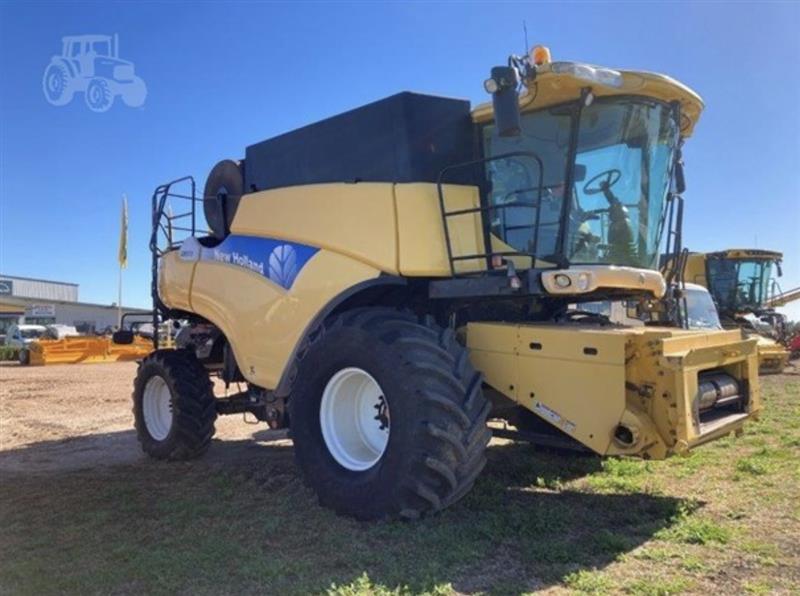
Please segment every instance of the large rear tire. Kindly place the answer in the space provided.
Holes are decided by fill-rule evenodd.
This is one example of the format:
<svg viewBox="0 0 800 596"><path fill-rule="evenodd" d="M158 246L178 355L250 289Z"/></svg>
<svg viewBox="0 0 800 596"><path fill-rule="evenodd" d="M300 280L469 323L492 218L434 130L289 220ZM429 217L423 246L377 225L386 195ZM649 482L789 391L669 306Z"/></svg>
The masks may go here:
<svg viewBox="0 0 800 596"><path fill-rule="evenodd" d="M289 406L291 431L299 467L319 498L321 504L343 514L366 520L389 517L414 518L439 510L457 501L469 491L485 464L485 449L491 434L485 423L491 407L482 394L482 379L469 362L466 350L456 342L453 332L392 309L375 307L352 310L328 320L299 351Z"/></svg>
<svg viewBox="0 0 800 596"><path fill-rule="evenodd" d="M158 350L149 355L141 364L134 382L133 401L133 411L138 439L145 453L157 459L170 460L184 460L199 457L207 451L215 431L216 405L208 373L192 352L185 350Z"/></svg>

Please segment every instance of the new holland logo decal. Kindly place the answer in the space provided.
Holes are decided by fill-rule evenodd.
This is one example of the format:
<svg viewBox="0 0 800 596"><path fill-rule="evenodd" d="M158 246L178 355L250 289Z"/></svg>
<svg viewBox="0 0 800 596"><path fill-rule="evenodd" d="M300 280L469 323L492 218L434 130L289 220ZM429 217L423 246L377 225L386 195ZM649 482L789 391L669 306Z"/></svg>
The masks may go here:
<svg viewBox="0 0 800 596"><path fill-rule="evenodd" d="M267 238L230 235L217 246L210 248L201 246L194 238L187 239L180 248L180 257L185 260L213 261L240 267L261 275L285 289L289 290L307 262L318 252L318 248L302 244Z"/></svg>

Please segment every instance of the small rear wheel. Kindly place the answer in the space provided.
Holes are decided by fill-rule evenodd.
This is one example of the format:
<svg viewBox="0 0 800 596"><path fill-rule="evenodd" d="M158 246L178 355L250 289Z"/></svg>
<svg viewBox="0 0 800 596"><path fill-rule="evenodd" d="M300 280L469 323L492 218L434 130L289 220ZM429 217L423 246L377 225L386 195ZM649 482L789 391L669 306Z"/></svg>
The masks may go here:
<svg viewBox="0 0 800 596"><path fill-rule="evenodd" d="M141 364L134 383L133 410L138 438L144 452L157 459L182 460L195 458L205 453L209 446L215 430L216 405L208 373L192 352L185 350L159 350L148 356Z"/></svg>
<svg viewBox="0 0 800 596"><path fill-rule="evenodd" d="M30 364L30 351L26 348L21 348L18 353L18 360L21 366L26 366Z"/></svg>
<svg viewBox="0 0 800 596"><path fill-rule="evenodd" d="M485 449L491 435L485 423L491 407L482 394L482 378L468 361L467 352L456 340L452 331L395 310L375 307L352 310L330 319L300 350L289 405L291 429L298 464L323 505L359 519L416 518L451 505L467 493L485 464Z"/></svg>

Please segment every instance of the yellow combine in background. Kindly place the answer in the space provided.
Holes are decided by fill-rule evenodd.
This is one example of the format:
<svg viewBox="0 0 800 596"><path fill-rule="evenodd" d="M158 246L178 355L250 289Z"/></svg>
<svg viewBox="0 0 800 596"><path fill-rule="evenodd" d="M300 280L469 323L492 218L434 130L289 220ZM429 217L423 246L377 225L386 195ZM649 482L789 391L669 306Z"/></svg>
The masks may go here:
<svg viewBox="0 0 800 596"><path fill-rule="evenodd" d="M757 339L760 371L765 374L781 373L788 364L790 353L786 346L787 338L785 317L773 309L800 298L800 288L781 294L772 273L781 274L782 253L773 251L757 249L729 249L710 253L691 253L687 256L685 274L686 281L704 286L709 290L717 306L723 328L741 328L746 335Z"/></svg>
<svg viewBox="0 0 800 596"><path fill-rule="evenodd" d="M665 327L625 327L570 307L597 300L672 300L673 287L656 268L661 246L678 255L680 218L675 215L684 184L680 148L692 133L704 106L698 94L668 76L551 60L549 50L540 47L493 69L485 87L493 102L473 109L463 100L403 93L246 148L244 160L220 162L210 173L201 198L190 176L159 186L153 196L153 297L156 320L186 320L174 350L156 350L140 365L133 392L136 427L143 451L160 460L198 457L209 447L217 415L250 412L273 428L290 428L298 463L324 505L357 518L416 517L442 509L467 494L484 465L490 418L508 420L517 439L547 438L585 446L598 454L664 458L737 431L760 410L756 339L743 339L738 331L703 332ZM210 375L245 389L225 397L214 396ZM171 209L172 201L188 200L191 210ZM202 204L209 230L204 230L195 206Z"/></svg>

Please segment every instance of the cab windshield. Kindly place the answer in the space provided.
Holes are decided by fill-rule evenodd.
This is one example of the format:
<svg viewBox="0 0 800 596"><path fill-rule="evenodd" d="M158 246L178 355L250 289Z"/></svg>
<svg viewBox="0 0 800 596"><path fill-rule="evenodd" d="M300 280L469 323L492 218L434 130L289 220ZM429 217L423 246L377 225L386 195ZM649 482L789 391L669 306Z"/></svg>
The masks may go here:
<svg viewBox="0 0 800 596"><path fill-rule="evenodd" d="M644 98L618 98L599 98L581 110L578 118L576 104L545 109L521 115L522 133L516 137L499 137L491 124L484 129L484 151L487 158L486 173L489 184L488 201L493 250L504 244L517 251L536 256L538 261L565 264L607 264L654 268L658 255L665 210L679 136L675 110L665 104ZM571 169L573 181L567 190L567 178Z"/></svg>
<svg viewBox="0 0 800 596"><path fill-rule="evenodd" d="M722 327L717 310L711 295L708 291L703 288L686 288L684 292L684 301L680 304L680 308L684 311L683 315L689 329L722 329Z"/></svg>
<svg viewBox="0 0 800 596"><path fill-rule="evenodd" d="M720 258L708 258L707 273L710 291L719 306L720 310L731 311L742 311L758 309L763 306L766 301L770 282L772 278L772 271L773 261L766 259L753 259L749 260Z"/></svg>

